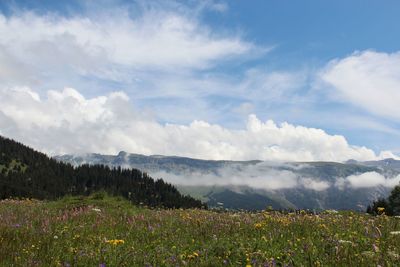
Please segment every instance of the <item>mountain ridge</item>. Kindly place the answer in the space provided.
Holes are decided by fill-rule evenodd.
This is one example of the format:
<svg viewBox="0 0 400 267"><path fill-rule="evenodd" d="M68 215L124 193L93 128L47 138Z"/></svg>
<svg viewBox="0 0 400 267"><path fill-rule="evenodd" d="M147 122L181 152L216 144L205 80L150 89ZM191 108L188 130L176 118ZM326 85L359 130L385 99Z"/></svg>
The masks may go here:
<svg viewBox="0 0 400 267"><path fill-rule="evenodd" d="M224 202L224 207L233 208L260 209L262 205L273 204L274 208L300 208L323 209L329 208L362 210L372 201L380 197L386 197L391 189L383 184L375 187L362 187L354 188L350 187L348 177L365 174L386 177L392 177L400 174L400 169L392 168L392 165L384 164L389 160L361 162L325 162L321 161L311 162L267 162L259 160L240 161L226 160L207 160L176 156L132 154L122 151L116 155L104 155L93 153L88 153L84 155L65 155L56 157L57 160L65 161L77 165L84 164L104 164L110 166L119 166L125 168L137 168L149 173L155 177L161 177L176 185L180 191L207 202L211 206L217 206L217 202ZM393 159L391 162L396 164L400 162ZM255 205L248 205L252 200ZM265 189L260 185L265 184Z"/></svg>

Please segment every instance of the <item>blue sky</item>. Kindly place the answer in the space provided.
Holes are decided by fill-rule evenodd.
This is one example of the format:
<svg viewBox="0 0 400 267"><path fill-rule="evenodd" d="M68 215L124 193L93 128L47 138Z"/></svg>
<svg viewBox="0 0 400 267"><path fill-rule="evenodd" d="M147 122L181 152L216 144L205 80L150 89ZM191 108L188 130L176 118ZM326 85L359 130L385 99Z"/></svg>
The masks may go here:
<svg viewBox="0 0 400 267"><path fill-rule="evenodd" d="M375 158L356 149L363 148L373 150L377 159L381 151L390 151L395 154L400 155L400 109L395 106L400 97L400 16L400 3L396 1L243 1L194 1L15 1L1 2L0 46L3 63L0 67L0 82L6 99L12 92L37 94L40 104L18 101L3 110L3 121L12 121L16 126L2 132L50 153L73 152L113 152L120 149L140 153L177 154L204 158L301 160L302 156L310 160L343 160L356 157L362 159ZM115 124L110 123L116 132L127 132L129 127L137 128L140 120L160 128L161 135L171 142L179 142L170 135L168 124L179 128L188 127L190 133L180 133L187 141L181 148L156 146L153 139L131 133L124 137L129 144L110 142L102 147L95 144L78 149L69 142L62 145L28 137L34 130L40 128L44 136L53 136L67 131L71 140L86 142L82 136L92 132L82 126L92 122L93 129L107 131L100 126L110 122L99 121L107 114L118 114L125 113L126 119ZM38 115L30 120L11 114L11 110L20 109L32 115L32 109L39 114L55 101L49 91L58 92L67 111L73 97L83 103L101 101L93 109L106 111L78 120L69 115L61 115L48 121L63 121L43 127ZM292 126L300 126L306 129L320 129L330 137L341 136L346 140L345 152L334 148L342 146L322 139L313 143L307 139L311 135L299 128L289 134L281 124L286 122ZM200 133L191 126L196 120L223 129L227 135L218 135L217 140L200 139L215 134L215 129L207 133ZM116 91L122 94L121 99L126 99L128 112L118 110L103 103L101 99L107 102ZM259 143L248 142L244 155L236 151L244 150L237 131L245 131L247 138L260 139ZM263 132L254 137L249 128L252 114L262 125ZM201 140L198 150L184 150L191 137ZM268 132L267 120L272 120L278 127L279 134ZM326 142L326 150L317 151L320 142ZM220 148L208 154L207 145ZM75 93L62 93L65 88L73 88ZM253 153L251 147L268 147ZM152 145L138 145L137 139ZM300 152L305 152L293 157L287 155ZM268 157L267 153L276 153L276 157ZM110 135L98 139L113 139ZM358 152L353 154L353 145Z"/></svg>

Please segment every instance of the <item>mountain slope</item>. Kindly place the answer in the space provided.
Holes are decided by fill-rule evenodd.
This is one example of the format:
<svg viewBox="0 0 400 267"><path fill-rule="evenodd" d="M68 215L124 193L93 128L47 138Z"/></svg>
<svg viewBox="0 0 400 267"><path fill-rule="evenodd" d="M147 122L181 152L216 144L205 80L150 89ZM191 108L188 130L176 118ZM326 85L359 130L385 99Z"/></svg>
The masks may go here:
<svg viewBox="0 0 400 267"><path fill-rule="evenodd" d="M358 176L364 174L386 177L392 177L398 175L400 171L387 165L383 168L381 163L365 162L367 163L351 161L347 163L321 162L276 163L257 161L223 161L201 160L189 158L172 156L147 156L122 152L117 155L105 155L95 154L59 156L55 159L78 166L82 164L104 164L110 166L120 166L126 168L137 168L149 173L154 177L160 177L176 185L180 191L207 202L211 206L216 206L218 202L222 202L226 208L260 209L270 205L276 208L342 209L364 210L375 198L388 196L391 188L385 185L369 186L357 185L352 185L347 177Z"/></svg>
<svg viewBox="0 0 400 267"><path fill-rule="evenodd" d="M181 195L177 189L170 184L166 183L162 180L155 180L146 174L136 169L131 169L111 168L107 166L98 165L94 166L84 165L77 167L51 159L45 155L14 141L0 136L0 199L11 197L32 197L42 199L51 199L58 198L67 194L75 195L82 194L87 195L94 191L104 190L114 195L120 195L125 197L134 203L141 203L152 206L179 207L201 207L203 203L190 197Z"/></svg>

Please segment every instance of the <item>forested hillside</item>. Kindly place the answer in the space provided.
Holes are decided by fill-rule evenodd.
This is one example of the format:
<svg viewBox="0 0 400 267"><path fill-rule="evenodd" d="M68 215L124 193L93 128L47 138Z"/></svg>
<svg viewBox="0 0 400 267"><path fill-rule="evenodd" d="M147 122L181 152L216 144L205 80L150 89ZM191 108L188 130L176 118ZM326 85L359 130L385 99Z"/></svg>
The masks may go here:
<svg viewBox="0 0 400 267"><path fill-rule="evenodd" d="M0 198L3 199L11 197L31 197L41 199L55 199L68 194L73 195L87 195L95 191L104 190L113 195L120 195L128 199L133 203L137 204L141 203L145 205L154 206L162 206L170 208L174 207L178 208L199 207L203 206L201 202L190 197L181 195L175 187L161 180L154 180L146 174L136 169L111 168L106 166L98 165L93 166L85 165L74 167L69 164L58 162L44 154L36 151L22 144L0 136Z"/></svg>

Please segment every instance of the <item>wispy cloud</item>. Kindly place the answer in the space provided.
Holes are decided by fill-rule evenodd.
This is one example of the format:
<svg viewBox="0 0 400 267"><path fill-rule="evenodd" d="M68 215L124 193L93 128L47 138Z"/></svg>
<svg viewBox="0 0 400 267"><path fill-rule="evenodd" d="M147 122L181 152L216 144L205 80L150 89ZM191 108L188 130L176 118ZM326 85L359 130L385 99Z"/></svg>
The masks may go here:
<svg viewBox="0 0 400 267"><path fill-rule="evenodd" d="M333 94L339 100L353 104L364 109L373 114L399 121L400 117L400 109L398 103L400 96L400 53L387 53L371 51L356 52L348 57L331 61L320 74L321 79L334 89Z"/></svg>
<svg viewBox="0 0 400 267"><path fill-rule="evenodd" d="M256 47L251 43L244 41L238 36L229 35L225 36L216 33L210 28L202 24L194 17L179 13L156 9L147 9L139 16L133 17L125 11L118 14L97 16L92 18L76 16L67 18L56 15L39 15L29 12L19 13L14 16L6 17L0 14L0 32L2 36L0 44L3 57L16 64L22 64L43 79L47 75L61 75L60 71L65 70L71 71L81 75L95 75L100 77L118 80L144 70L181 71L210 68L221 61L250 53ZM9 69L14 65L3 61L1 69Z"/></svg>

